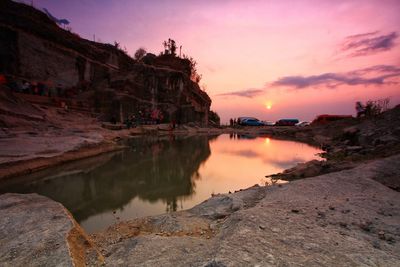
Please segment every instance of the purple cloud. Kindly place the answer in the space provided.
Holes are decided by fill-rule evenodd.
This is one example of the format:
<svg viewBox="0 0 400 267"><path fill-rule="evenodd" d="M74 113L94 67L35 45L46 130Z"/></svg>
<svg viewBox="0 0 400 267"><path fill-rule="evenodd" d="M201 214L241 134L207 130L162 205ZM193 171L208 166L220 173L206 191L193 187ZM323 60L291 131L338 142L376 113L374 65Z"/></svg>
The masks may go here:
<svg viewBox="0 0 400 267"><path fill-rule="evenodd" d="M398 36L397 32L392 32L386 35L382 35L376 36L380 32L376 31L377 32L372 32L368 33L353 35L346 37L344 42L341 45L341 51L348 53L352 57L363 56L373 54L380 52L387 51L391 49L396 45L395 40Z"/></svg>
<svg viewBox="0 0 400 267"><path fill-rule="evenodd" d="M246 89L244 90L236 91L219 94L215 95L218 96L234 96L243 97L252 98L265 92L264 91L263 89Z"/></svg>
<svg viewBox="0 0 400 267"><path fill-rule="evenodd" d="M368 36L372 36L377 34L378 33L380 32L378 31L373 31L375 32L371 32L359 34L347 36L346 39L355 39L364 38Z"/></svg>
<svg viewBox="0 0 400 267"><path fill-rule="evenodd" d="M381 85L389 82L387 79L400 76L400 68L396 66L386 65L378 65L345 73L325 73L317 75L307 76L285 76L271 83L273 87L282 86L291 87L295 89L300 89L315 86L323 86L331 88L334 88L340 85Z"/></svg>
<svg viewBox="0 0 400 267"><path fill-rule="evenodd" d="M252 98L265 93L267 87L288 87L294 89L301 89L320 86L322 87L335 88L341 85L348 85L352 86L359 85L380 85L394 83L398 82L389 79L391 78L400 77L400 67L392 65L377 65L365 68L342 73L326 73L308 76L284 76L271 83L267 83L265 87L259 89L255 88L229 92L215 95L218 96L232 96Z"/></svg>
<svg viewBox="0 0 400 267"><path fill-rule="evenodd" d="M383 73L390 74L395 74L400 72L400 67L391 65L376 65L374 66L357 70L350 72L349 73L353 75L367 75L372 73L379 74L385 74Z"/></svg>

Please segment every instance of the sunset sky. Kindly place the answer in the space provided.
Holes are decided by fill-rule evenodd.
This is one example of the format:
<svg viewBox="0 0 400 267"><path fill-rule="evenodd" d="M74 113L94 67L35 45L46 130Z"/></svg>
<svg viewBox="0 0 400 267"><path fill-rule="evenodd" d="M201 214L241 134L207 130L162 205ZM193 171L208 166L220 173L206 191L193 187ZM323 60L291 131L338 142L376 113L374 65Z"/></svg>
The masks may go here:
<svg viewBox="0 0 400 267"><path fill-rule="evenodd" d="M98 41L112 43L117 40L132 55L141 45L149 52L158 54L162 49L162 42L170 37L183 47L183 53L191 55L197 60L199 72L204 76L200 85L204 85L213 102L212 109L219 113L224 123L232 117L252 116L271 121L281 118L296 118L309 121L319 114L354 114L354 101L390 97L392 106L400 103L400 4L400 0L361 0L357 1L303 0L259 0L233 1L227 0L178 0L174 1L160 0L143 1L125 0L70 0L66 1L34 0L36 8L47 8L55 17L68 19L74 32L87 39L93 39L93 33Z"/></svg>

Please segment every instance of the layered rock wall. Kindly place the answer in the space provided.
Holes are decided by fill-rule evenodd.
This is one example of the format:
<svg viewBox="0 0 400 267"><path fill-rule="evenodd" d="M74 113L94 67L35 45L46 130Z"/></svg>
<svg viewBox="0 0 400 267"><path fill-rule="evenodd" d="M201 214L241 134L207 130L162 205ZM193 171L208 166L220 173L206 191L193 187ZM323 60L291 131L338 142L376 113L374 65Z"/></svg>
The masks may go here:
<svg viewBox="0 0 400 267"><path fill-rule="evenodd" d="M73 91L72 96L88 102L93 112L103 114L103 118L107 120L113 117L118 121L123 121L129 116L142 114L147 115L156 109L161 111L165 122L174 121L178 123L195 122L207 124L211 100L206 93L201 90L198 85L190 80L190 68L187 61L176 57L155 59L154 64L137 63L125 53L113 45L98 43L83 39L77 35L59 27L44 14L30 6L9 1L0 1L0 73L18 79L20 83L25 80L35 83L39 82L45 84L49 87L55 87ZM161 59L163 64L158 64Z"/></svg>

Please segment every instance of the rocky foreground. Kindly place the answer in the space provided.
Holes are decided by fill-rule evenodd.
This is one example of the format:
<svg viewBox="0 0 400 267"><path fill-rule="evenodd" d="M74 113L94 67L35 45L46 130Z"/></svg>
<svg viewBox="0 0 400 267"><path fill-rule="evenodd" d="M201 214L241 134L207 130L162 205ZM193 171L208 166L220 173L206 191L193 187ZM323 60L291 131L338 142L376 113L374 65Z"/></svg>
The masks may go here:
<svg viewBox="0 0 400 267"><path fill-rule="evenodd" d="M103 257L92 244L90 240L66 209L62 205L47 198L36 194L23 195L17 194L5 194L0 196L0 210L1 214L0 225L0 261L2 266L82 266L86 264L86 255L90 256L96 264L104 261Z"/></svg>
<svg viewBox="0 0 400 267"><path fill-rule="evenodd" d="M215 196L201 204L185 212L159 216L119 224L102 233L94 236L95 243L99 246L109 265L178 266L364 266L398 266L400 262L400 247L399 243L400 231L400 199L398 193L374 181L381 176L400 176L400 171L396 164L400 159L400 155L385 159L363 164L356 168L297 181L287 184L268 187L254 187L232 194Z"/></svg>

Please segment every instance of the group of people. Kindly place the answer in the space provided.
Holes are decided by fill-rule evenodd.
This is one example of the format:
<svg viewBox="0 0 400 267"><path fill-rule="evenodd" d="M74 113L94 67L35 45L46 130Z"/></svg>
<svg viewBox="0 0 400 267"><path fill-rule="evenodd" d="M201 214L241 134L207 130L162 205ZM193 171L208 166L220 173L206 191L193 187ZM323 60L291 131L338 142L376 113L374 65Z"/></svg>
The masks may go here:
<svg viewBox="0 0 400 267"><path fill-rule="evenodd" d="M136 127L136 125L139 125L139 120L138 122L135 115L131 115L129 116L125 119L124 123L127 127L129 129L133 127Z"/></svg>
<svg viewBox="0 0 400 267"><path fill-rule="evenodd" d="M14 92L35 95L53 97L63 97L67 98L71 97L77 93L75 88L64 89L59 83L56 87L51 82L47 81L27 81L29 80L19 78L9 75L0 74L0 84L6 85L8 87Z"/></svg>
<svg viewBox="0 0 400 267"><path fill-rule="evenodd" d="M231 117L229 123L231 127L234 126L235 126L239 124L239 120L235 120L237 119L235 118L232 119Z"/></svg>
<svg viewBox="0 0 400 267"><path fill-rule="evenodd" d="M127 116L123 122L127 127L128 129L140 125L155 124L159 124L164 118L162 111L156 108L152 110L147 109L143 112L142 110L139 110L135 116L135 114L131 114ZM116 124L117 120L114 116L110 119L112 124Z"/></svg>

